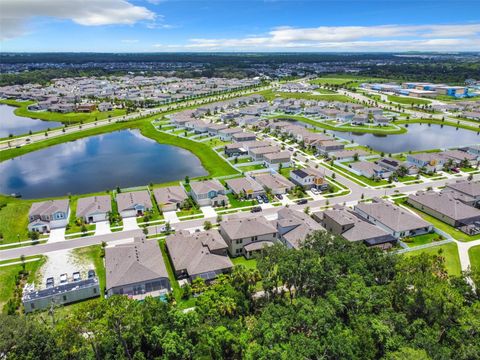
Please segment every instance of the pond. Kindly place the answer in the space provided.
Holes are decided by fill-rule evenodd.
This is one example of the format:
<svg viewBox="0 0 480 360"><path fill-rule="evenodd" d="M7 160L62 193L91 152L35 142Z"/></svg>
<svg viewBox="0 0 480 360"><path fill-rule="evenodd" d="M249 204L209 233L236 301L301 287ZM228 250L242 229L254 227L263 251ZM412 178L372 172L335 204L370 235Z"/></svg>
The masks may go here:
<svg viewBox="0 0 480 360"><path fill-rule="evenodd" d="M137 130L122 130L112 133L95 136L57 145L40 150L0 163L0 192L5 194L18 193L25 198L38 198L97 192L115 188L116 186L127 187L147 185L151 182L160 183L184 179L185 176L194 177L208 175L197 157L185 149L169 145L160 144L153 140L145 137Z"/></svg>
<svg viewBox="0 0 480 360"><path fill-rule="evenodd" d="M15 136L18 135L27 134L31 131L34 132L46 130L49 128L51 129L63 126L60 122L38 120L25 117L17 116L14 112L16 108L15 107L3 104L0 104L0 138L6 138L11 134Z"/></svg>
<svg viewBox="0 0 480 360"><path fill-rule="evenodd" d="M362 133L354 133L334 131L328 131L342 139L352 140L361 145L369 146L375 150L387 153L394 153L423 150L453 147L458 147L480 143L480 135L475 132L455 127L432 124L409 124L407 133L395 135L378 135Z"/></svg>

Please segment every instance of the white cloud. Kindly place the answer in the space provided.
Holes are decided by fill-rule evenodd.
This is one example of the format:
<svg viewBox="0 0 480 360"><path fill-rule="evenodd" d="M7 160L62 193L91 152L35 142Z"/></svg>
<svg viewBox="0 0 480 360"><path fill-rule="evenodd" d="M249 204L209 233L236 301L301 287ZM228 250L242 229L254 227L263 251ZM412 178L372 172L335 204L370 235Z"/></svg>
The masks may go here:
<svg viewBox="0 0 480 360"><path fill-rule="evenodd" d="M153 21L157 18L156 14L145 7L134 5L125 0L1 0L0 15L0 39L5 39L14 38L23 35L28 31L27 26L30 19L38 17L50 17L70 20L78 24L86 26L94 26L118 24L130 25L143 20Z"/></svg>
<svg viewBox="0 0 480 360"><path fill-rule="evenodd" d="M298 50L353 51L402 51L411 50L438 51L453 50L457 51L466 50L480 50L480 24L461 24L457 25L392 25L370 26L343 26L333 27L325 26L310 28L279 27L273 29L265 35L240 37L241 38L192 38L187 44L175 46L196 50L271 50L294 49Z"/></svg>

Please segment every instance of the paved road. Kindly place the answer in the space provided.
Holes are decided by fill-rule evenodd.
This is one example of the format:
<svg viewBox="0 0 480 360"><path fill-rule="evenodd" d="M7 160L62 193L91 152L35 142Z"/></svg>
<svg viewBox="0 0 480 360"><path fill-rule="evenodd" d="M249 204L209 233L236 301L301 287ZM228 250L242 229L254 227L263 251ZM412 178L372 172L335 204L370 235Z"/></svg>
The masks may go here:
<svg viewBox="0 0 480 360"><path fill-rule="evenodd" d="M19 258L22 255L27 256L46 254L54 251L78 248L102 243L127 239L142 235L142 231L140 229L135 230L116 232L108 234L84 237L59 242L47 243L39 245L28 246L0 251L0 261Z"/></svg>

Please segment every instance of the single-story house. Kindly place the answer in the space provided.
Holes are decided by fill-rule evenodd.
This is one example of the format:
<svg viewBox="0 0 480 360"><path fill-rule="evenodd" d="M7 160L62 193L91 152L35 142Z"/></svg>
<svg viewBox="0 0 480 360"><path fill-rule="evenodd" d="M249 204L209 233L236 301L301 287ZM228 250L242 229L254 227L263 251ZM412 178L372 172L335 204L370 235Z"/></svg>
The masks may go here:
<svg viewBox="0 0 480 360"><path fill-rule="evenodd" d="M264 165L272 169L278 169L281 165L284 169L291 166L291 155L289 151L279 151L281 152L269 153L264 155Z"/></svg>
<svg viewBox="0 0 480 360"><path fill-rule="evenodd" d="M179 209L186 201L188 197L183 187L179 186L167 186L169 187L155 188L153 194L159 208L163 211L175 211Z"/></svg>
<svg viewBox="0 0 480 360"><path fill-rule="evenodd" d="M448 159L441 153L420 153L416 154L407 154L407 163L408 163L417 167L420 169L425 168L427 172L433 172L437 171L442 170L444 166Z"/></svg>
<svg viewBox="0 0 480 360"><path fill-rule="evenodd" d="M29 218L28 230L31 231L42 232L40 233L48 232L52 229L59 228L67 226L70 213L69 199L62 199L60 200L51 200L40 202L36 202L31 205L28 216Z"/></svg>
<svg viewBox="0 0 480 360"><path fill-rule="evenodd" d="M388 158L386 157L376 161L376 164L383 168L388 170L392 172L396 172L402 169L403 167L406 172L406 175L413 175L418 173L418 167L415 166L392 158Z"/></svg>
<svg viewBox="0 0 480 360"><path fill-rule="evenodd" d="M84 219L85 223L94 223L100 221L105 221L109 219L109 214L112 210L111 201L111 197L108 195L103 195L101 196L97 196L82 198L78 199L76 212L76 216Z"/></svg>
<svg viewBox="0 0 480 360"><path fill-rule="evenodd" d="M414 207L454 227L461 228L476 223L480 223L480 210L455 199L454 195L449 191L440 193L431 191L427 191L409 195L407 202Z"/></svg>
<svg viewBox="0 0 480 360"><path fill-rule="evenodd" d="M288 191L292 190L295 186L293 183L284 177L276 173L264 172L266 173L255 173L250 176L258 182L258 183L262 185L264 189L271 189L272 194L276 195L280 194L284 194Z"/></svg>
<svg viewBox="0 0 480 360"><path fill-rule="evenodd" d="M329 153L337 151L342 150L346 147L345 146L344 144L336 140L327 140L323 141L320 141L315 144L318 153L323 154L329 154Z"/></svg>
<svg viewBox="0 0 480 360"><path fill-rule="evenodd" d="M189 231L180 231L166 237L166 246L177 278L186 278L192 280L198 277L202 278L207 281L215 279L217 275L229 272L233 268L233 264L228 256L227 251L228 246L217 229L214 229L191 234Z"/></svg>
<svg viewBox="0 0 480 360"><path fill-rule="evenodd" d="M256 135L255 133L247 132L237 132L233 134L232 133L231 139L232 137L232 141L239 142L252 141L256 140Z"/></svg>
<svg viewBox="0 0 480 360"><path fill-rule="evenodd" d="M163 258L158 242L149 240L144 237L136 237L133 242L109 246L105 248L106 290L106 296L119 295L125 295L138 300L142 300L147 296L158 297L170 292L171 288L167 270Z"/></svg>
<svg viewBox="0 0 480 360"><path fill-rule="evenodd" d="M220 233L228 246L228 250L231 256L236 256L243 255L247 258L253 257L254 252L262 249L265 246L272 246L276 239L277 230L267 219L262 216L257 217L232 219L220 222ZM256 243L256 245L245 249L246 246Z"/></svg>
<svg viewBox="0 0 480 360"><path fill-rule="evenodd" d="M277 212L278 217L275 223L277 230L279 240L289 248L293 248L298 249L306 238L309 235L316 231L326 230L322 226L308 215L303 212L298 211L288 208L283 208Z"/></svg>
<svg viewBox="0 0 480 360"><path fill-rule="evenodd" d="M243 132L244 131L240 128L234 127L233 128L229 128L223 129L218 131L218 134L221 140L224 141L230 141L232 140L232 136L237 133Z"/></svg>
<svg viewBox="0 0 480 360"><path fill-rule="evenodd" d="M354 208L355 212L365 219L380 227L388 233L398 239L403 237L419 235L431 232L433 230L433 226L421 218L398 206L379 198L374 198L371 203L362 202L357 204Z"/></svg>
<svg viewBox="0 0 480 360"><path fill-rule="evenodd" d="M248 198L253 198L259 195L265 194L265 191L262 186L253 179L249 177L239 178L229 179L225 181L227 188L231 190L233 194L235 194L241 197Z"/></svg>
<svg viewBox="0 0 480 360"><path fill-rule="evenodd" d="M378 178L383 179L390 177L392 175L392 171L386 169L378 165L373 162L367 161L360 161L349 164L349 167L358 175L364 176L370 179Z"/></svg>
<svg viewBox="0 0 480 360"><path fill-rule="evenodd" d="M119 214L124 218L129 217L142 216L147 210L151 210L153 206L152 203L149 191L145 190L140 191L136 191L123 193L118 193L116 197L117 205Z"/></svg>

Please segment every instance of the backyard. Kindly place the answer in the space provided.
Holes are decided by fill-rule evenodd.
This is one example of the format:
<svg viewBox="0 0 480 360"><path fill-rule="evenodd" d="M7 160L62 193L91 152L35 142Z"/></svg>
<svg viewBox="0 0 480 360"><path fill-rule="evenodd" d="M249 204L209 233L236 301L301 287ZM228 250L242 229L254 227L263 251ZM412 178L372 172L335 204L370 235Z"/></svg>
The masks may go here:
<svg viewBox="0 0 480 360"><path fill-rule="evenodd" d="M437 255L441 253L445 260L445 265L447 270L450 275L457 275L457 276L461 274L461 269L460 260L458 254L458 246L453 242L439 246L435 246L423 249L417 250L412 251L404 253L405 256L413 256L418 255L423 253L431 255Z"/></svg>

